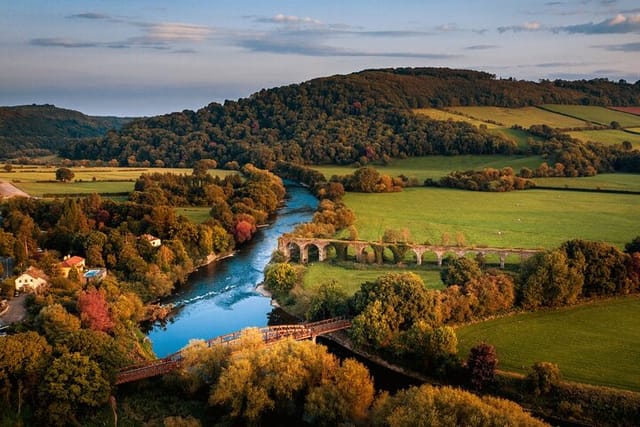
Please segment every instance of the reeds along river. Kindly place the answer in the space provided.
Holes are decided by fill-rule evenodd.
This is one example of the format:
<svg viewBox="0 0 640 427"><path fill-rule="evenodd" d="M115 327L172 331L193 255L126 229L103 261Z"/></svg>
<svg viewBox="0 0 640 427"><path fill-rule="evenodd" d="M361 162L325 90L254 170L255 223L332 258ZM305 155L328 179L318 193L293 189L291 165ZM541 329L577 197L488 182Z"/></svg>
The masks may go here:
<svg viewBox="0 0 640 427"><path fill-rule="evenodd" d="M259 327L267 325L269 314L272 310L270 299L256 292L255 287L263 280L264 269L277 245L277 239L281 234L292 231L296 224L310 221L318 203L317 199L303 187L287 182L287 199L284 207L279 210L271 225L261 228L250 243L242 247L234 256L214 262L198 270L191 275L187 284L163 303L173 303L178 309L164 322L154 324L148 335L157 356L163 357L176 351L185 346L192 339L207 339L252 326Z"/></svg>

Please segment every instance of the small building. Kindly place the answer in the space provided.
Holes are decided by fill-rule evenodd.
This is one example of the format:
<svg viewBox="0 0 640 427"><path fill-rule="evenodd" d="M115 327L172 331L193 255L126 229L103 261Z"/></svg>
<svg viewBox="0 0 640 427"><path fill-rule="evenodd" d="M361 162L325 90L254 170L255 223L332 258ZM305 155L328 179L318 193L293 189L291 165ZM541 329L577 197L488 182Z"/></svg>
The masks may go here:
<svg viewBox="0 0 640 427"><path fill-rule="evenodd" d="M83 275L84 278L87 282L92 280L96 282L100 282L101 281L105 278L107 274L107 270L104 268L94 268L86 271Z"/></svg>
<svg viewBox="0 0 640 427"><path fill-rule="evenodd" d="M155 248L160 247L162 243L160 238L154 236L149 234L144 234L139 238L147 240L151 245L151 246Z"/></svg>
<svg viewBox="0 0 640 427"><path fill-rule="evenodd" d="M47 285L49 278L43 271L32 266L30 267L22 274L15 279L15 287L17 291L24 292L36 292L42 287Z"/></svg>
<svg viewBox="0 0 640 427"><path fill-rule="evenodd" d="M85 259L79 256L66 256L63 261L59 265L60 270L63 277L68 278L71 269L76 269L80 275L82 274L85 268Z"/></svg>

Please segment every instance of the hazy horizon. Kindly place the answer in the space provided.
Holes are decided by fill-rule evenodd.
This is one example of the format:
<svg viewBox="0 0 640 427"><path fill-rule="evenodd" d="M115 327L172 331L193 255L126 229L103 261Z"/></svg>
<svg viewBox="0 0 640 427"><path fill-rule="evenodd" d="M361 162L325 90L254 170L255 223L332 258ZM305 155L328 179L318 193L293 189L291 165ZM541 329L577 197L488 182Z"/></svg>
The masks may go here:
<svg viewBox="0 0 640 427"><path fill-rule="evenodd" d="M155 0L120 2L89 0L81 2L49 2L42 0L28 0L19 3L0 0L0 53L3 59L0 81L0 105L51 104L96 116L146 116L200 108L212 102L240 99L262 89L298 83L317 77L390 67L446 67L490 71L498 77L531 80L604 78L634 82L640 80L638 57L640 50L640 8L631 0L504 1L496 0L471 4L457 0L444 1L390 0L310 3L293 0L277 1L240 0L235 3Z"/></svg>

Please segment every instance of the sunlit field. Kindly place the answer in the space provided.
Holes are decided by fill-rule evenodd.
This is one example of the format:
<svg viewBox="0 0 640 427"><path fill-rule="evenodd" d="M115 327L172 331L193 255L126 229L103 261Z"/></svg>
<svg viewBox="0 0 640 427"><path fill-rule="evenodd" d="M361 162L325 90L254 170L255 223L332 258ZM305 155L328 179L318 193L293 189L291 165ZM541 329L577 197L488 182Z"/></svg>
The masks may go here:
<svg viewBox="0 0 640 427"><path fill-rule="evenodd" d="M640 211L640 197L635 195L545 190L534 190L494 193L432 188L407 188L401 193L347 193L344 199L348 207L354 210L356 217L355 225L362 240L379 240L386 229L408 229L415 243L440 243L444 234L448 235L452 244L456 244L456 236L460 233L466 245L485 245L499 247L552 248L567 240L576 238L608 242L621 247L640 233L640 223L637 216Z"/></svg>
<svg viewBox="0 0 640 427"><path fill-rule="evenodd" d="M609 126L614 121L618 122L620 126L624 128L629 127L635 127L640 126L640 116L610 109L604 107L575 105L566 105L548 104L543 106L544 109L573 117L577 119L603 125Z"/></svg>
<svg viewBox="0 0 640 427"><path fill-rule="evenodd" d="M32 196L41 196L49 194L84 194L97 193L101 194L120 193L133 191L135 181L142 173L161 173L192 174L192 168L140 168L136 167L128 168L94 167L70 167L74 174L73 182L64 183L55 181L55 173L58 166L32 166L12 165L12 171L8 172L0 168L0 180L9 182ZM211 174L221 177L238 172L218 169L210 170Z"/></svg>
<svg viewBox="0 0 640 427"><path fill-rule="evenodd" d="M460 356L467 357L470 348L482 341L496 346L500 369L525 373L528 367L538 361L558 363L564 379L568 380L640 391L640 370L638 366L640 359L640 296L634 295L573 307L516 315L482 322L457 329Z"/></svg>

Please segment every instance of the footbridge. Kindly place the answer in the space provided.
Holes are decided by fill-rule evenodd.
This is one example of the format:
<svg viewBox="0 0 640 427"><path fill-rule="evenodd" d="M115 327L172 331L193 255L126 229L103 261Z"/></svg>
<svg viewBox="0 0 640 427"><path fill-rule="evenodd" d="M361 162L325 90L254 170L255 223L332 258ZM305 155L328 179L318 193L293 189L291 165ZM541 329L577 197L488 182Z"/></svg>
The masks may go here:
<svg viewBox="0 0 640 427"><path fill-rule="evenodd" d="M289 325L270 326L259 328L264 343L268 345L287 339L301 340L308 339L314 339L319 336L351 327L351 321L343 316L315 322ZM116 384L122 384L156 376L163 375L179 368L183 359L182 351L179 351L164 358L141 364L130 366L121 370L116 377ZM220 336L206 341L208 346L230 346L238 343L243 331L237 331L232 333Z"/></svg>
<svg viewBox="0 0 640 427"><path fill-rule="evenodd" d="M384 251L388 248L392 251L400 249L404 252L414 252L417 266L423 263L423 255L430 252L435 254L438 266L442 265L443 258L448 254L453 254L460 257L470 254L491 255L496 255L500 262L500 267L504 268L506 258L511 255L515 255L525 259L540 251L535 249L509 248L453 246L415 244L400 242L396 243L386 242L374 242L358 240L350 240L328 239L281 236L278 240L278 249L288 261L293 260L302 263L308 263L312 258L322 262L328 258L329 250L334 249L336 258L343 260L347 258L347 253L350 248L354 252L356 261L362 263L370 262L370 253L375 263L382 263Z"/></svg>

